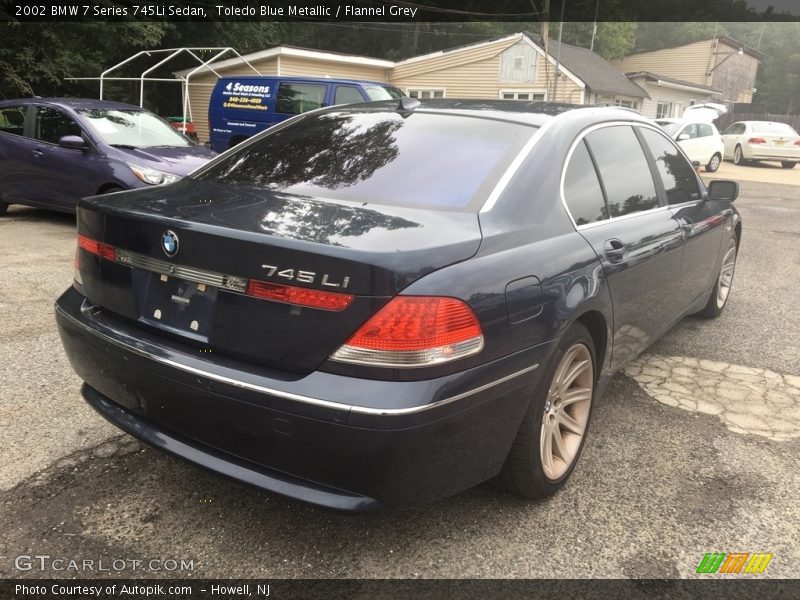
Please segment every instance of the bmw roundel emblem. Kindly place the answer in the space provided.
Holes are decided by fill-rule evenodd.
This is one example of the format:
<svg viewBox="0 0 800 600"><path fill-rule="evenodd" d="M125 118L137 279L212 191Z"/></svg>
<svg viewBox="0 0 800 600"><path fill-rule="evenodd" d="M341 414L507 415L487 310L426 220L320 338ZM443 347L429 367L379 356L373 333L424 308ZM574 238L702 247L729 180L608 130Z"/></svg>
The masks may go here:
<svg viewBox="0 0 800 600"><path fill-rule="evenodd" d="M172 230L168 230L162 234L161 245L164 252L168 257L173 257L177 254L179 247L179 240L176 234Z"/></svg>

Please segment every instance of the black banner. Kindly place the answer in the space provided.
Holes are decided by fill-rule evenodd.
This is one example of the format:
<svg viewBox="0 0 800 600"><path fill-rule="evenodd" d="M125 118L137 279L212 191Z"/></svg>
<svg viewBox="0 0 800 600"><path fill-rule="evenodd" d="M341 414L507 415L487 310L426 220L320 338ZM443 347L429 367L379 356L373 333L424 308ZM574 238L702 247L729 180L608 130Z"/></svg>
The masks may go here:
<svg viewBox="0 0 800 600"><path fill-rule="evenodd" d="M799 20L800 16L800 3L790 0L716 0L712 2L701 2L697 0L671 0L667 2L654 2L650 0L511 0L350 0L341 1L319 0L84 0L1 0L0 5L0 21L47 22L120 21L194 22L237 21L400 22L404 23L431 22L507 21L511 22L560 21L721 21Z"/></svg>
<svg viewBox="0 0 800 600"><path fill-rule="evenodd" d="M0 597L4 600L78 600L99 599L196 600L217 598L226 600L303 599L347 599L482 600L527 598L561 600L565 598L579 598L583 600L607 600L614 597L629 600L667 598L676 600L700 598L706 599L747 600L797 599L800 592L800 580L765 580L712 578L696 580L385 580L132 580L115 579L81 580L0 580Z"/></svg>

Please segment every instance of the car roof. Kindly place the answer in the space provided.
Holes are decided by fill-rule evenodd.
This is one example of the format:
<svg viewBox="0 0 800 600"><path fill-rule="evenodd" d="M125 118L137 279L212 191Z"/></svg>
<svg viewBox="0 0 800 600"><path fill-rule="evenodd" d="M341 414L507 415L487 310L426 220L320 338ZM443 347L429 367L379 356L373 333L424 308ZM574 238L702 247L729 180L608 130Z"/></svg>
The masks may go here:
<svg viewBox="0 0 800 600"><path fill-rule="evenodd" d="M542 101L497 100L422 99L413 112L424 113L447 114L508 121L526 125L540 127L554 118L571 113L587 113L594 110L600 120L628 120L647 123L651 120L642 117L636 112L616 107L588 106ZM397 101L380 101L344 106L336 106L323 109L327 112L346 110L353 112L390 109L401 111Z"/></svg>
<svg viewBox="0 0 800 600"><path fill-rule="evenodd" d="M119 102L85 98L67 98L49 97L45 98L33 97L27 98L13 99L1 101L0 105L10 105L47 104L75 109L109 109L132 110L145 110L138 106Z"/></svg>

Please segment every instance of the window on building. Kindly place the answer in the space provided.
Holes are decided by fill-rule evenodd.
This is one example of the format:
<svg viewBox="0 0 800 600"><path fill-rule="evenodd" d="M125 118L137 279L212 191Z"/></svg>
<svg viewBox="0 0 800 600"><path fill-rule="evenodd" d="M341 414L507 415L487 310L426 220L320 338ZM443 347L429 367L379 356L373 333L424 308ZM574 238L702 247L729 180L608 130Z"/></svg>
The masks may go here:
<svg viewBox="0 0 800 600"><path fill-rule="evenodd" d="M422 99L445 98L445 89L407 89L407 95L412 98Z"/></svg>
<svg viewBox="0 0 800 600"><path fill-rule="evenodd" d="M638 110L638 102L630 100L615 99L614 104L615 106L634 109L634 110Z"/></svg>
<svg viewBox="0 0 800 600"><path fill-rule="evenodd" d="M545 101L545 93L542 92L507 90L501 90L500 95L501 99L512 100Z"/></svg>
<svg viewBox="0 0 800 600"><path fill-rule="evenodd" d="M673 205L693 201L702 198L695 170L674 144L664 135L651 129L639 128L655 160L666 193L668 204Z"/></svg>
<svg viewBox="0 0 800 600"><path fill-rule="evenodd" d="M592 161L584 141L581 141L574 150L565 174L564 187L564 198L575 223L579 226L607 219L608 211L600 184Z"/></svg>
<svg viewBox="0 0 800 600"><path fill-rule="evenodd" d="M670 118L672 115L672 103L659 101L657 104L656 119L664 118Z"/></svg>
<svg viewBox="0 0 800 600"><path fill-rule="evenodd" d="M287 114L299 114L322 107L324 102L327 86L322 84L281 83L277 92L276 105L276 112Z"/></svg>
<svg viewBox="0 0 800 600"><path fill-rule="evenodd" d="M658 199L648 163L641 145L631 126L612 126L599 129L587 135L585 139L596 161L600 176L606 192L610 217L618 217L658 207Z"/></svg>
<svg viewBox="0 0 800 600"><path fill-rule="evenodd" d="M27 107L22 106L17 107L7 107L0 110L0 132L23 136L24 131L25 119Z"/></svg>
<svg viewBox="0 0 800 600"><path fill-rule="evenodd" d="M678 118L682 117L684 111L682 103L675 103L674 108L673 115Z"/></svg>
<svg viewBox="0 0 800 600"><path fill-rule="evenodd" d="M72 135L77 136L81 136L82 130L72 118L60 110L42 106L38 106L36 110L35 133L35 138L42 141L57 144L61 137Z"/></svg>

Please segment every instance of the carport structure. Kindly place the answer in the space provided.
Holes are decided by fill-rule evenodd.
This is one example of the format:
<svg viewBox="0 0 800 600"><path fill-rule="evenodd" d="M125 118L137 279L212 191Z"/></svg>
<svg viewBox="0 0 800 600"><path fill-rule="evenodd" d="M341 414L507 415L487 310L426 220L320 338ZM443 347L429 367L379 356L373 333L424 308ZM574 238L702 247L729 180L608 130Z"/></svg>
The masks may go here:
<svg viewBox="0 0 800 600"><path fill-rule="evenodd" d="M206 71L210 71L219 77L219 73L210 65L231 53L257 75L263 74L236 50L230 47L183 47L178 48L147 50L141 51L114 65L102 72L99 77L74 77L69 80L99 81L99 99L104 99L104 83L112 81L139 81L139 106L144 108L144 90L145 82L169 82L182 84L182 120L180 131L185 134L186 130L187 116L189 121L193 120L192 109L189 99L189 86L213 86L215 83L199 82L192 83L192 77L196 74ZM197 61L197 66L177 76L169 78L150 76L155 70L183 55L188 55ZM113 72L142 57L153 57L162 59L147 68L137 77L111 76ZM204 60L200 55L209 52L215 53L209 58Z"/></svg>

